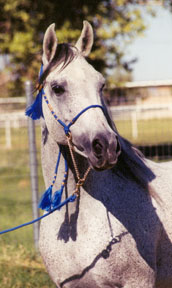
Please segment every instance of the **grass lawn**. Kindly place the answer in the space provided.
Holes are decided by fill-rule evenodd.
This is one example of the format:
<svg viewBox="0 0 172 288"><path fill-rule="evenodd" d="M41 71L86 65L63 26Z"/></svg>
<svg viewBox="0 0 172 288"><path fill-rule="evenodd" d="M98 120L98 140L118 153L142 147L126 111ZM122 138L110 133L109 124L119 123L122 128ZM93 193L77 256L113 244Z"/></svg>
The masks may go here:
<svg viewBox="0 0 172 288"><path fill-rule="evenodd" d="M24 246L19 243L17 247L12 244L8 245L5 242L1 241L0 267L0 287L7 288L33 288L31 287L38 288L54 288L56 287L49 278L49 277L45 270L44 266L40 257L32 250L27 249L27 245Z"/></svg>

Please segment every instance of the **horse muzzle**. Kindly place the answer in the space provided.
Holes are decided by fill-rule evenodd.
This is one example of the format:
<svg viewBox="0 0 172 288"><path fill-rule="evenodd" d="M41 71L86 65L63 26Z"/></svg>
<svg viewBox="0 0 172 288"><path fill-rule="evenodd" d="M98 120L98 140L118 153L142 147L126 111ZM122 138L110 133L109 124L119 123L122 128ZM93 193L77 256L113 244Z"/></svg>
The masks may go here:
<svg viewBox="0 0 172 288"><path fill-rule="evenodd" d="M80 144L77 148L81 153L83 155L88 158L88 160L92 168L98 171L100 171L112 168L117 162L118 160L118 156L120 155L121 151L121 145L120 145L118 137L116 133L108 133L107 135L102 134L98 134L94 137L92 141L88 141L88 138L86 141L82 141L82 139L80 139Z"/></svg>
<svg viewBox="0 0 172 288"><path fill-rule="evenodd" d="M118 156L119 156L121 152L121 148L118 137L116 134L111 135L111 137L106 137L103 135L99 134L93 139L91 152L89 156L89 161L91 165L95 170L99 170L99 171L112 168L117 162L118 160Z"/></svg>

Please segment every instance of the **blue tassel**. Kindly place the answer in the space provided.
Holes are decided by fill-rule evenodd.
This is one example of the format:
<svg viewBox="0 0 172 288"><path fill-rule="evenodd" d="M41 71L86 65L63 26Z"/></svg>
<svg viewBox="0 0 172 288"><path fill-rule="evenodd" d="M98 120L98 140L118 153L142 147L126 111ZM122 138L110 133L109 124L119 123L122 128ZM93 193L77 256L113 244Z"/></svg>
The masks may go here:
<svg viewBox="0 0 172 288"><path fill-rule="evenodd" d="M62 195L63 191L63 187L60 188L60 189L55 192L53 197L52 206L53 209L58 206L61 202Z"/></svg>
<svg viewBox="0 0 172 288"><path fill-rule="evenodd" d="M38 206L40 208L43 210L49 211L51 208L51 206L52 202L51 204L52 192L52 184L44 193L41 198Z"/></svg>
<svg viewBox="0 0 172 288"><path fill-rule="evenodd" d="M34 120L40 119L40 117L45 117L43 116L42 105L42 100L43 88L37 95L35 100L32 105L27 108L25 114L30 117Z"/></svg>

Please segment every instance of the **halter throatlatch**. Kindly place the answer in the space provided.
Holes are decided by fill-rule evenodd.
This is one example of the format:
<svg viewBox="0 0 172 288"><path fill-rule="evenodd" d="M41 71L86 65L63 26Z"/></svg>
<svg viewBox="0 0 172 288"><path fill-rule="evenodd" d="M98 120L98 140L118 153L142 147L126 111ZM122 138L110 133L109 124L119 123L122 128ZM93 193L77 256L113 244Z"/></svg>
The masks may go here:
<svg viewBox="0 0 172 288"><path fill-rule="evenodd" d="M70 128L83 113L92 108L101 108L104 113L104 107L100 105L91 105L87 107L77 114L67 125L60 119L58 117L54 111L43 89L43 86L38 83L38 87L39 92L37 95L36 99L32 105L26 109L26 115L30 117L34 120L38 119L43 116L42 105L42 98L45 101L51 113L54 118L63 128L66 136L69 149L73 163L77 179L76 188L72 195L68 197L65 201L61 202L63 191L67 180L68 166L65 154L64 155L65 170L63 180L60 189L53 193L53 187L56 181L57 174L61 156L61 149L59 146L59 152L52 182L48 188L43 194L41 198L39 203L39 207L43 210L50 211L53 209L60 209L61 207L69 202L73 202L78 197L80 192L80 188L84 183L91 168L90 166L86 171L83 178L80 178L80 176L77 165L75 160L72 142L72 137L71 133ZM40 71L40 78L43 72L43 64Z"/></svg>

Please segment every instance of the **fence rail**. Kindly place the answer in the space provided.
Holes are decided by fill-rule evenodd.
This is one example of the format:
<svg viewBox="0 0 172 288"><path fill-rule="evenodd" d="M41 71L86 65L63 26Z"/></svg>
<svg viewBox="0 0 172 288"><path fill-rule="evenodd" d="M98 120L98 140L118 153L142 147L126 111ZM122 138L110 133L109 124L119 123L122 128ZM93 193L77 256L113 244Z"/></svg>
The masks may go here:
<svg viewBox="0 0 172 288"><path fill-rule="evenodd" d="M9 149L12 148L12 135L11 130L12 128L16 128L27 127L28 123L27 118L25 115L25 111L23 110L21 111L16 112L4 113L0 114L0 128L4 128L5 130L5 148ZM37 125L39 125L40 120L39 122L37 119L36 124ZM16 101L15 103L17 103Z"/></svg>
<svg viewBox="0 0 172 288"><path fill-rule="evenodd" d="M112 115L115 120L125 119L126 120L133 117L133 119L138 118L138 120L144 119L163 118L168 118L166 117L172 118L172 101L171 103L163 104L147 104L120 106L115 107L113 106L111 107L111 111ZM132 117L135 113L136 116Z"/></svg>
<svg viewBox="0 0 172 288"><path fill-rule="evenodd" d="M18 103L16 104L20 103L24 103L25 105L26 101L26 98L24 97L12 97L8 98L0 98L0 104L15 104Z"/></svg>
<svg viewBox="0 0 172 288"><path fill-rule="evenodd" d="M112 116L116 124L120 134L135 144L144 153L146 157L154 159L161 160L172 158L172 102L165 104L141 104L125 106L111 107Z"/></svg>

